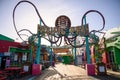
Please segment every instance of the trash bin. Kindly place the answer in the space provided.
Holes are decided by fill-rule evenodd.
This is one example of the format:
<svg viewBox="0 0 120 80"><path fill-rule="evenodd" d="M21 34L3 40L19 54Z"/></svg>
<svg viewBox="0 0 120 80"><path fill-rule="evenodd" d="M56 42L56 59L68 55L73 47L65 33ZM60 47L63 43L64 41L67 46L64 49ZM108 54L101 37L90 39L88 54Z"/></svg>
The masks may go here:
<svg viewBox="0 0 120 80"><path fill-rule="evenodd" d="M95 73L95 65L93 64L86 64L86 67L87 75L91 75L89 76L93 75L94 77Z"/></svg>
<svg viewBox="0 0 120 80"><path fill-rule="evenodd" d="M102 63L96 63L95 69L96 73L96 75L106 75L107 73L105 64L101 62Z"/></svg>

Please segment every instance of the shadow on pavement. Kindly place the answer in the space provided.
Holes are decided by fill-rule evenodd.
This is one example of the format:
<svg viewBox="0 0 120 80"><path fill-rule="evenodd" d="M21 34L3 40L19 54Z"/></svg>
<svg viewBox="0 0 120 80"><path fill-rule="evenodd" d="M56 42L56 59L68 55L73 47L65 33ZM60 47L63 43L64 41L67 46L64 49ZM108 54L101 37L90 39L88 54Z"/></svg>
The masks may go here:
<svg viewBox="0 0 120 80"><path fill-rule="evenodd" d="M115 75L98 75L94 76L90 76L93 77L99 80L120 80L120 78L118 77L113 76Z"/></svg>

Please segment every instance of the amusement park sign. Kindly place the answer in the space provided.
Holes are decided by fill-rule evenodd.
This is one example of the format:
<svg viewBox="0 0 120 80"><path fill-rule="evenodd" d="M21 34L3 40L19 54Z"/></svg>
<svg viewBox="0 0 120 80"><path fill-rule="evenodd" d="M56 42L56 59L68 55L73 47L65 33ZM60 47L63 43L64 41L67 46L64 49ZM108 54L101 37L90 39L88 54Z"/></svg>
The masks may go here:
<svg viewBox="0 0 120 80"><path fill-rule="evenodd" d="M82 26L71 27L68 29L59 28L55 27L46 27L38 25L38 32L40 32L42 34L55 35L55 33L63 35L69 34L70 35L74 35L74 33L77 35L84 36L89 34L89 30L88 25L89 24Z"/></svg>
<svg viewBox="0 0 120 80"><path fill-rule="evenodd" d="M55 27L50 27L44 26L46 27L38 25L38 32L43 33L41 34L55 35L56 35L57 32L57 35L67 36L70 35L74 35L72 36L78 35L83 36L88 35L89 31L88 26L88 24L81 26L71 27L71 23L70 19L66 16L64 15L62 15L58 17L55 22Z"/></svg>

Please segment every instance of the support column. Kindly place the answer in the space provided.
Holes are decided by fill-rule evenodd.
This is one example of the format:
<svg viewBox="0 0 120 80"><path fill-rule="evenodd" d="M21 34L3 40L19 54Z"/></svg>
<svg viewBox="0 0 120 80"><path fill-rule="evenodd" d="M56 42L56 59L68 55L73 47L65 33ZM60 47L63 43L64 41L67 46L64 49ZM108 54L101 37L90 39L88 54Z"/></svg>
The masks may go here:
<svg viewBox="0 0 120 80"><path fill-rule="evenodd" d="M75 58L75 65L78 65L77 57L76 52L76 47L74 48ZM76 39L74 42L74 46L76 46Z"/></svg>
<svg viewBox="0 0 120 80"><path fill-rule="evenodd" d="M37 48L36 61L35 59L36 63L35 61L36 64L33 64L32 67L32 75L40 75L42 72L42 65L40 63L40 56L41 50L40 52L41 48L41 37L40 28L39 27L41 26L41 19L40 22L40 26L38 24L38 30L39 28L37 36L38 36L38 41Z"/></svg>
<svg viewBox="0 0 120 80"><path fill-rule="evenodd" d="M51 46L50 57L50 64L52 67L52 44L51 42ZM51 36L51 41L52 39L52 34Z"/></svg>
<svg viewBox="0 0 120 80"><path fill-rule="evenodd" d="M86 64L87 75L95 75L95 65L94 64L91 64L91 60L90 57L91 55L90 55L90 49L89 49L89 39L88 38L90 36L86 35L86 39L85 40L86 41L86 53L88 53L86 54L87 55L87 64ZM85 20L85 27L86 27L86 16L84 17L84 20ZM84 28L85 29L85 28ZM85 31L86 31L86 30Z"/></svg>
<svg viewBox="0 0 120 80"><path fill-rule="evenodd" d="M36 36L38 36L38 40L37 49L36 62L36 64L40 64L40 57L41 53L40 55L41 51L40 52L41 48L41 38L40 33L41 35L40 31L38 31L38 35ZM40 27L42 23L40 19ZM39 27L39 26L38 25L38 27Z"/></svg>
<svg viewBox="0 0 120 80"><path fill-rule="evenodd" d="M90 64L91 62L90 57L90 53L89 44L88 35L86 35L86 40L85 38L86 43L86 47L87 59L87 63ZM85 27L86 27L86 15L84 18L85 23ZM87 28L83 28L85 29ZM85 31L86 33L86 30Z"/></svg>
<svg viewBox="0 0 120 80"><path fill-rule="evenodd" d="M41 46L41 37L39 32L38 34L38 40L37 49L36 62L38 64L40 64L40 56L41 50L40 52Z"/></svg>
<svg viewBox="0 0 120 80"><path fill-rule="evenodd" d="M89 43L88 36L86 36L86 47L87 59L87 63L90 64L91 62L90 58L90 54Z"/></svg>

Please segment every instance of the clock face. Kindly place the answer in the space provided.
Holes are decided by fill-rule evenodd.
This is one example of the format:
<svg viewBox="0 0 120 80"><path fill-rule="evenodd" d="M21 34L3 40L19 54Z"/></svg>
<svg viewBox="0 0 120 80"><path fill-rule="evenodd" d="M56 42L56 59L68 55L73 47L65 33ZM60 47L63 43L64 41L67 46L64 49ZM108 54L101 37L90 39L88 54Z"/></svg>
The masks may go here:
<svg viewBox="0 0 120 80"><path fill-rule="evenodd" d="M69 29L71 26L71 21L70 20L67 16L61 15L63 16L59 16L56 20L55 25L57 28L67 29L65 28Z"/></svg>

